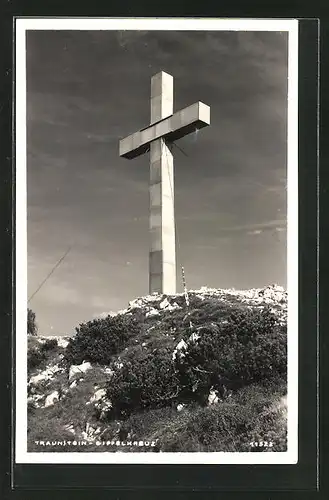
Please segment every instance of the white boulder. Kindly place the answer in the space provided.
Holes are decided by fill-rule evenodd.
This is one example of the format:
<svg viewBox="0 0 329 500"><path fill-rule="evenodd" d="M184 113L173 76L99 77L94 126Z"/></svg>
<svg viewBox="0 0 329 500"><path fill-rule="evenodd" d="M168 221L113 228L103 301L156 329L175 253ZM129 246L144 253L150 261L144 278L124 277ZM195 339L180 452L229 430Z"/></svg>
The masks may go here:
<svg viewBox="0 0 329 500"><path fill-rule="evenodd" d="M166 298L162 301L161 301L159 305L160 309L164 309L169 308L167 307L171 305L170 304L167 298Z"/></svg>
<svg viewBox="0 0 329 500"><path fill-rule="evenodd" d="M38 374L33 376L29 379L29 384L34 385L35 385L42 381L47 380L48 380L48 377L42 372Z"/></svg>
<svg viewBox="0 0 329 500"><path fill-rule="evenodd" d="M81 375L81 373L86 373L90 368L91 370L92 366L90 362L83 362L82 364L78 365L71 365L69 372L69 381L70 381L77 375Z"/></svg>
<svg viewBox="0 0 329 500"><path fill-rule="evenodd" d="M160 309L168 311L173 311L177 309L180 309L180 307L175 301L172 305L167 298L166 298L162 300L159 305Z"/></svg>
<svg viewBox="0 0 329 500"><path fill-rule="evenodd" d="M58 345L59 347L66 348L69 342L68 340L64 338L58 337L57 339Z"/></svg>
<svg viewBox="0 0 329 500"><path fill-rule="evenodd" d="M180 351L184 349L185 350L188 348L187 343L182 339L177 345L172 355L172 359L175 360L178 354L178 352L180 356L183 357L185 356L185 353Z"/></svg>
<svg viewBox="0 0 329 500"><path fill-rule="evenodd" d="M33 376L29 379L29 385L36 385L41 382L51 380L54 376L56 374L63 371L63 368L60 368L57 364L55 365L46 367L46 369Z"/></svg>
<svg viewBox="0 0 329 500"><path fill-rule="evenodd" d="M167 310L171 311L169 312L179 309L181 309L179 305L175 302L173 304L169 304L169 306L165 309Z"/></svg>
<svg viewBox="0 0 329 500"><path fill-rule="evenodd" d="M200 335L198 333L194 332L193 332L189 338L189 342L196 342L200 337Z"/></svg>
<svg viewBox="0 0 329 500"><path fill-rule="evenodd" d="M59 394L57 390L55 391L54 391L46 397L45 403L45 407L48 407L54 405L54 403L59 401Z"/></svg>
<svg viewBox="0 0 329 500"><path fill-rule="evenodd" d="M106 393L106 389L98 389L94 394L91 399L90 401L92 402L96 402L101 400L101 399L105 397Z"/></svg>
<svg viewBox="0 0 329 500"><path fill-rule="evenodd" d="M147 317L151 316L155 316L159 315L159 311L153 307L151 307L148 312L147 312L145 316Z"/></svg>
<svg viewBox="0 0 329 500"><path fill-rule="evenodd" d="M211 389L208 396L208 405L210 405L218 403L219 399L216 392L212 389Z"/></svg>
<svg viewBox="0 0 329 500"><path fill-rule="evenodd" d="M41 401L44 400L44 395L37 394L33 394L27 398L27 402L30 403L31 403L36 407L38 408L42 406L42 405Z"/></svg>
<svg viewBox="0 0 329 500"><path fill-rule="evenodd" d="M177 411L180 412L184 409L185 405L183 404L178 404L177 407Z"/></svg>
<svg viewBox="0 0 329 500"><path fill-rule="evenodd" d="M64 429L72 433L73 434L75 434L75 430L73 425L71 424L67 424L69 425L66 425L65 424Z"/></svg>

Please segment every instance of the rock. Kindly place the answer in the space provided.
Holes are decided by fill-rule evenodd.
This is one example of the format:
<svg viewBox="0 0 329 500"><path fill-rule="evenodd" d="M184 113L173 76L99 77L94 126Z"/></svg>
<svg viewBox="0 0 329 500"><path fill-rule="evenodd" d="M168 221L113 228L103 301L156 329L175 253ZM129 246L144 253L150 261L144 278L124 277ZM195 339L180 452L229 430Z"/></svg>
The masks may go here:
<svg viewBox="0 0 329 500"><path fill-rule="evenodd" d="M106 389L98 389L94 394L92 398L91 397L91 402L96 402L100 400L104 397L106 396Z"/></svg>
<svg viewBox="0 0 329 500"><path fill-rule="evenodd" d="M129 301L128 306L130 308L141 308L143 306L143 302L142 298L138 298L131 301Z"/></svg>
<svg viewBox="0 0 329 500"><path fill-rule="evenodd" d="M63 371L63 368L60 368L56 363L55 365L46 367L45 371L40 372L36 375L32 376L29 380L29 385L35 385L39 383L39 382L51 380L54 376L56 374Z"/></svg>
<svg viewBox="0 0 329 500"><path fill-rule="evenodd" d="M103 421L107 419L107 415L108 413L112 408L112 404L110 403L106 406L102 407L99 419L101 420L99 421Z"/></svg>
<svg viewBox="0 0 329 500"><path fill-rule="evenodd" d="M48 378L44 373L40 373L40 374L35 375L30 378L29 380L29 384L34 385L38 384L40 382L48 379Z"/></svg>
<svg viewBox="0 0 329 500"><path fill-rule="evenodd" d="M287 411L287 395L286 395L282 397L281 398L278 403L275 404L274 407L275 410L279 411L282 415L286 415Z"/></svg>
<svg viewBox="0 0 329 500"><path fill-rule="evenodd" d="M41 401L44 400L45 396L43 395L33 394L33 395L28 397L27 400L28 403L32 403L34 406L38 408L42 406Z"/></svg>
<svg viewBox="0 0 329 500"><path fill-rule="evenodd" d="M172 359L174 360L176 359L178 352L181 358L185 356L185 352L179 352L183 349L186 350L187 348L188 347L186 342L182 339L177 345L174 351L173 350Z"/></svg>
<svg viewBox="0 0 329 500"><path fill-rule="evenodd" d="M72 433L73 434L75 434L74 426L72 424L70 425L66 425L65 424L64 429Z"/></svg>
<svg viewBox="0 0 329 500"><path fill-rule="evenodd" d="M167 298L166 298L162 300L159 305L160 309L168 311L170 311L170 312L181 308L180 307L175 301L172 305Z"/></svg>
<svg viewBox="0 0 329 500"><path fill-rule="evenodd" d="M178 309L182 309L181 308L175 301L173 304L169 304L169 305L166 309L166 310L171 312Z"/></svg>
<svg viewBox="0 0 329 500"><path fill-rule="evenodd" d="M178 404L177 409L178 412L180 412L184 409L185 405L183 404Z"/></svg>
<svg viewBox="0 0 329 500"><path fill-rule="evenodd" d="M93 428L88 422L86 425L86 430L81 432L82 437L85 441L86 440L92 441L95 437L101 433L101 427Z"/></svg>
<svg viewBox="0 0 329 500"><path fill-rule="evenodd" d="M160 314L158 310L153 307L151 307L147 312L145 316L147 317L151 316L155 316Z"/></svg>
<svg viewBox="0 0 329 500"><path fill-rule="evenodd" d="M76 387L77 385L77 380L75 380L70 384L70 388L72 389Z"/></svg>
<svg viewBox="0 0 329 500"><path fill-rule="evenodd" d="M90 362L83 362L82 364L78 365L71 365L69 372L69 381L70 381L77 375L81 375L81 373L85 373L87 371L92 368L92 366Z"/></svg>
<svg viewBox="0 0 329 500"><path fill-rule="evenodd" d="M66 348L69 342L69 341L64 338L59 337L58 339L57 337L58 346L64 348Z"/></svg>
<svg viewBox="0 0 329 500"><path fill-rule="evenodd" d="M170 305L170 304L167 298L165 298L159 305L160 309L165 309L169 307Z"/></svg>
<svg viewBox="0 0 329 500"><path fill-rule="evenodd" d="M195 332L193 332L189 338L189 342L196 342L200 337L200 335Z"/></svg>
<svg viewBox="0 0 329 500"><path fill-rule="evenodd" d="M211 389L208 396L208 405L210 405L218 403L219 399L216 392L212 389Z"/></svg>
<svg viewBox="0 0 329 500"><path fill-rule="evenodd" d="M47 396L45 402L45 407L48 407L54 405L54 403L59 401L59 394L57 390Z"/></svg>
<svg viewBox="0 0 329 500"><path fill-rule="evenodd" d="M104 411L108 411L113 408L112 402L109 400L103 400L102 403L102 409L103 413Z"/></svg>

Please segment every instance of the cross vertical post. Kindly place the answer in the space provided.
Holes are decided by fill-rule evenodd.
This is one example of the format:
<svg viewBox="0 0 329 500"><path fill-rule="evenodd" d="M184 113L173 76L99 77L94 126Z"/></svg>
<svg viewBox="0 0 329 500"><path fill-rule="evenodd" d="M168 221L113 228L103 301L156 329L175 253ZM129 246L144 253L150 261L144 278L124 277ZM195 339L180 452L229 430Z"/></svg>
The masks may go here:
<svg viewBox="0 0 329 500"><path fill-rule="evenodd" d="M119 151L120 157L132 159L150 151L150 180L149 184L150 214L149 224L150 236L149 263L149 293L176 294L176 261L175 238L174 187L173 156L169 144L195 131L210 125L210 107L199 101L173 114L173 77L162 71L152 77L151 82L151 121L150 125L120 140L119 145Z"/></svg>
<svg viewBox="0 0 329 500"><path fill-rule="evenodd" d="M150 143L150 184L149 188L150 196L150 241L149 264L149 290L151 294L155 292L172 294L176 293L176 263L175 240L174 194L173 156L165 138L158 138ZM151 124L173 115L173 77L165 72L160 72L151 78Z"/></svg>

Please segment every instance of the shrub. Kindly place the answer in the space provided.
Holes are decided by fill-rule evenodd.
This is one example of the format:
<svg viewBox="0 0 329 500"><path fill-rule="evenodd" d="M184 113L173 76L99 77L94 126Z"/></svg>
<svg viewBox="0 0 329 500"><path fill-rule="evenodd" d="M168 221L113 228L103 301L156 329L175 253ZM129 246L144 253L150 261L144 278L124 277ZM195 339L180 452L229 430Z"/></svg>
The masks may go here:
<svg viewBox="0 0 329 500"><path fill-rule="evenodd" d="M66 361L70 364L81 364L84 360L101 364L110 364L112 356L122 350L130 338L138 335L140 331L140 325L133 317L124 315L113 317L109 316L105 318L96 319L80 325L76 330L76 335L70 339L65 354Z"/></svg>
<svg viewBox="0 0 329 500"><path fill-rule="evenodd" d="M35 347L28 350L27 361L28 371L32 370L37 367L41 365L42 362L46 359L46 355L45 352L41 352L41 350Z"/></svg>
<svg viewBox="0 0 329 500"><path fill-rule="evenodd" d="M148 408L157 408L167 406L179 394L179 384L176 375L170 352L166 350L162 350L154 353L148 353L136 359L132 357L127 359L121 368L116 368L107 388L107 396L112 401L114 415L119 416L127 416L133 411Z"/></svg>
<svg viewBox="0 0 329 500"><path fill-rule="evenodd" d="M203 300L198 297L192 295L190 299L189 316L187 325L191 319L194 326L201 326L207 323L216 322L214 323L220 322L230 317L232 313L236 312L238 313L241 309L241 305L228 303L224 301L217 298L208 297Z"/></svg>
<svg viewBox="0 0 329 500"><path fill-rule="evenodd" d="M190 343L184 356L178 356L176 362L181 386L185 388L185 392L188 397L202 402L207 396L211 386L218 390L223 397L227 389L236 389L242 386L274 377L278 377L285 380L286 376L287 362L286 327L279 324L276 317L268 310L253 310L245 308L231 312L225 321L207 324L197 330L200 337L197 342Z"/></svg>
<svg viewBox="0 0 329 500"><path fill-rule="evenodd" d="M36 316L34 312L30 309L27 309L27 333L30 335L35 336L37 335L37 331Z"/></svg>
<svg viewBox="0 0 329 500"><path fill-rule="evenodd" d="M41 352L46 352L52 350L58 346L58 342L57 339L48 339L42 344L41 344L40 348Z"/></svg>
<svg viewBox="0 0 329 500"><path fill-rule="evenodd" d="M192 412L185 412L185 422L180 422L179 428L174 422L163 426L159 434L159 444L161 451L170 452L174 451L233 452L262 451L286 451L286 421L278 412L277 407L279 395L276 393L272 393L258 385L253 385L238 391L230 398L223 402L206 408L201 408ZM266 442L274 446L252 446L252 443L260 444Z"/></svg>

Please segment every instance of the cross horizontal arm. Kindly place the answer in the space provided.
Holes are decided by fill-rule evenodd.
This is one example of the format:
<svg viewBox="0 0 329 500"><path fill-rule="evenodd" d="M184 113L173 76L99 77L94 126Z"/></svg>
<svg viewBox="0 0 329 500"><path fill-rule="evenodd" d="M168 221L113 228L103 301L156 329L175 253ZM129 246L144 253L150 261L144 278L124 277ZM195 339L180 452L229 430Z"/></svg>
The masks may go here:
<svg viewBox="0 0 329 500"><path fill-rule="evenodd" d="M163 138L172 141L176 140L198 129L200 129L210 124L210 107L199 101L198 102L178 112L127 137L121 140L119 146L120 156L130 159L134 158L146 152L150 143L156 139Z"/></svg>

